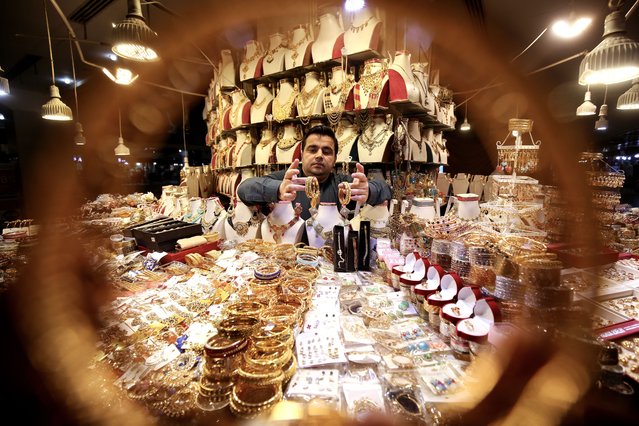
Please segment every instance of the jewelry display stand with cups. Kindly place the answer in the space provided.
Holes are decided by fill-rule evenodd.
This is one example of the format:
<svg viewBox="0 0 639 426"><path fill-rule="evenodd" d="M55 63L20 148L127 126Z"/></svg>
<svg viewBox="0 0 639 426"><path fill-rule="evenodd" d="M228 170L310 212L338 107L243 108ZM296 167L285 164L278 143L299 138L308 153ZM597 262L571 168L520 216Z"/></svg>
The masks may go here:
<svg viewBox="0 0 639 426"><path fill-rule="evenodd" d="M267 114L272 114L272 102L274 98L269 85L262 83L257 85L256 92L257 92L255 100L251 105L250 114L250 123L254 124L265 122Z"/></svg>
<svg viewBox="0 0 639 426"><path fill-rule="evenodd" d="M477 300L473 308L473 314L471 318L462 320L457 323L456 330L458 338L467 340L470 350L471 356L476 356L480 354L482 350L488 343L488 339L493 325L501 320L501 313L498 304L491 298Z"/></svg>
<svg viewBox="0 0 639 426"><path fill-rule="evenodd" d="M285 37L280 33L274 33L269 36L269 42L268 49L265 54L262 61L263 75L264 76L284 71L284 61L286 50L284 45Z"/></svg>
<svg viewBox="0 0 639 426"><path fill-rule="evenodd" d="M278 141L276 147L276 158L278 164L291 164L296 158L300 158L301 153L301 149L300 147L303 136L300 126L293 123L289 123L280 128L281 135L278 134Z"/></svg>
<svg viewBox="0 0 639 426"><path fill-rule="evenodd" d="M272 210L261 226L261 235L263 240L269 242L295 244L301 241L304 221L300 216L301 210L294 208L291 202L281 201L274 205Z"/></svg>
<svg viewBox="0 0 639 426"><path fill-rule="evenodd" d="M363 70L354 88L354 110L369 109L379 107L387 107L389 98L389 82L387 65L385 61L381 59L370 59L365 62Z"/></svg>
<svg viewBox="0 0 639 426"><path fill-rule="evenodd" d="M241 82L247 80L262 77L262 64L264 53L263 45L255 40L249 40L245 45L245 51L244 56L239 68L240 74L239 72Z"/></svg>
<svg viewBox="0 0 639 426"><path fill-rule="evenodd" d="M265 165L273 162L272 160L275 155L275 149L278 139L270 128L263 128L260 142L256 145L255 150L255 164Z"/></svg>
<svg viewBox="0 0 639 426"><path fill-rule="evenodd" d="M317 36L311 47L313 63L319 63L339 58L342 54L342 49L344 46L344 32L341 14L338 11L337 15L330 13L325 13L318 17L319 24L319 28Z"/></svg>
<svg viewBox="0 0 639 426"><path fill-rule="evenodd" d="M378 51L380 38L382 23L370 7L366 6L356 12L354 12L350 27L344 32L344 46L347 50L348 54L353 54L369 50Z"/></svg>
<svg viewBox="0 0 639 426"><path fill-rule="evenodd" d="M420 102L420 92L411 67L411 53L405 50L396 52L392 65L389 67L390 97L390 102L396 102L407 101L418 105Z"/></svg>
<svg viewBox="0 0 639 426"><path fill-rule="evenodd" d="M238 130L236 133L237 140L236 145L234 149L234 167L242 167L247 166L252 164L253 156L253 141L250 132L247 130Z"/></svg>
<svg viewBox="0 0 639 426"><path fill-rule="evenodd" d="M296 109L296 100L299 93L299 89L297 83L289 79L283 79L279 81L279 90L272 102L273 117L276 122L281 122L287 119L295 117Z"/></svg>
<svg viewBox="0 0 639 426"><path fill-rule="evenodd" d="M394 134L389 122L393 118L382 115L374 116L369 125L364 130L360 136L357 143L359 161L363 163L378 163L383 162L389 156L391 144L388 143L392 138Z"/></svg>
<svg viewBox="0 0 639 426"><path fill-rule="evenodd" d="M481 292L478 286L467 286L460 289L457 298L456 302L448 304L442 307L440 315L440 334L450 337L451 346L455 356L465 361L470 361L470 356L468 342L464 339L459 339L456 331L456 327L459 322L472 316L476 301L481 298Z"/></svg>
<svg viewBox="0 0 639 426"><path fill-rule="evenodd" d="M458 194L455 198L455 202L457 209L457 216L462 219L471 220L478 219L480 215L479 197L477 194L468 193L464 194Z"/></svg>
<svg viewBox="0 0 639 426"><path fill-rule="evenodd" d="M238 89L231 94L232 104L229 116L231 128L237 128L249 124L250 120L251 102L244 91Z"/></svg>
<svg viewBox="0 0 639 426"><path fill-rule="evenodd" d="M306 221L306 227L309 244L310 246L320 248L328 241L332 240L332 233L335 225L345 225L346 221L339 211L336 203L324 203L320 202L317 213Z"/></svg>
<svg viewBox="0 0 639 426"><path fill-rule="evenodd" d="M233 208L228 213L224 228L224 233L226 240L240 242L256 238L258 233L259 227L262 221L256 209L254 208L250 208L241 201L237 199Z"/></svg>
<svg viewBox="0 0 639 426"><path fill-rule="evenodd" d="M288 70L298 67L308 65L311 63L311 47L313 42L312 37L308 30L307 26L302 24L295 27L292 31L285 53L285 69Z"/></svg>
<svg viewBox="0 0 639 426"><path fill-rule="evenodd" d="M318 72L312 71L305 74L304 84L296 99L297 113L300 120L303 124L307 124L311 116L321 115L323 111L323 101L326 88L323 80L321 80Z"/></svg>
<svg viewBox="0 0 639 426"><path fill-rule="evenodd" d="M236 85L236 78L235 65L233 57L231 50L225 49L220 52L221 58L219 65L220 74L219 75L219 79L221 88L234 88Z"/></svg>

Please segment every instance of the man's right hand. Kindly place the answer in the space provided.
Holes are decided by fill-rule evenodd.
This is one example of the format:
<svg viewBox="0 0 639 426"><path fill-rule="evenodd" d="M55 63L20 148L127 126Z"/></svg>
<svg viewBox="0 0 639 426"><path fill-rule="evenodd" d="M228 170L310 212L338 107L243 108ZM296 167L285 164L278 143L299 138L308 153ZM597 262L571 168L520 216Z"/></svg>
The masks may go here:
<svg viewBox="0 0 639 426"><path fill-rule="evenodd" d="M286 201L291 202L295 200L297 191L305 191L305 178L296 178L300 171L299 170L299 159L295 159L286 172L283 180L279 187L278 198L281 201Z"/></svg>

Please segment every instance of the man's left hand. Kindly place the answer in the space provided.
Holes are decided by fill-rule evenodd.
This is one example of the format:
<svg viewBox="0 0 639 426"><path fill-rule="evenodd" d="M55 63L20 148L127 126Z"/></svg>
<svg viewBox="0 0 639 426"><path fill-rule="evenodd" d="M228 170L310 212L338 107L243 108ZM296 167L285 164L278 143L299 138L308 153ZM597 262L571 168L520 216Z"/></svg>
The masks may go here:
<svg viewBox="0 0 639 426"><path fill-rule="evenodd" d="M356 172L352 173L353 182L350 184L351 190L351 200L354 200L358 202L362 205L365 204L368 199L369 193L369 188L368 179L364 172L364 167L360 163L356 163Z"/></svg>

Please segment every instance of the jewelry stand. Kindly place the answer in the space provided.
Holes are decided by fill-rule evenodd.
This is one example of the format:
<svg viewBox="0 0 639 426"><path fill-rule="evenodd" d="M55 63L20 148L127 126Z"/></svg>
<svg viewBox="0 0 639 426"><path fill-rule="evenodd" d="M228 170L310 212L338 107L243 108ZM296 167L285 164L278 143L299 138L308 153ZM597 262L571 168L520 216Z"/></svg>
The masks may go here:
<svg viewBox="0 0 639 426"><path fill-rule="evenodd" d="M253 150L252 139L249 130L238 130L236 133L237 141L234 154L234 166L239 167L252 165L252 158Z"/></svg>
<svg viewBox="0 0 639 426"><path fill-rule="evenodd" d="M448 195L451 182L450 182L446 173L438 173L437 179L436 182L436 186L439 193L443 194L444 198Z"/></svg>
<svg viewBox="0 0 639 426"><path fill-rule="evenodd" d="M199 177L199 189L201 197L207 198L211 195L212 191L212 184L211 186L212 177L210 169L210 165L202 165L202 171Z"/></svg>
<svg viewBox="0 0 639 426"><path fill-rule="evenodd" d="M284 36L280 33L275 33L269 36L269 48L262 60L263 76L264 76L279 72L284 71L284 65L285 47L283 46Z"/></svg>
<svg viewBox="0 0 639 426"><path fill-rule="evenodd" d="M221 60L219 65L220 73L219 80L222 88L234 88L236 85L236 77L234 61L232 55L231 50L225 49L220 52L221 56Z"/></svg>
<svg viewBox="0 0 639 426"><path fill-rule="evenodd" d="M226 217L226 213L221 202L218 197L213 197L206 199L206 209L205 213L202 217L201 224L203 233L218 232L221 238L224 238L224 228L223 224Z"/></svg>
<svg viewBox="0 0 639 426"><path fill-rule="evenodd" d="M388 118L384 116L376 116L371 121L368 127L363 131L358 140L358 157L360 162L367 163L374 163L384 162L387 157L390 150L391 144L388 143L394 134L387 122Z"/></svg>
<svg viewBox="0 0 639 426"><path fill-rule="evenodd" d="M389 79L386 64L382 59L370 59L364 63L364 69L361 74L359 80L355 85L354 92L354 104L355 110L368 109L375 108L379 106L388 107L389 87Z"/></svg>
<svg viewBox="0 0 639 426"><path fill-rule="evenodd" d="M231 128L236 128L250 123L250 117L251 103L244 91L238 89L232 93L232 104L229 116Z"/></svg>
<svg viewBox="0 0 639 426"><path fill-rule="evenodd" d="M299 210L294 209L291 202L281 201L274 205L273 209L261 225L261 234L263 240L269 242L295 244L301 241L303 228L304 220L300 218Z"/></svg>
<svg viewBox="0 0 639 426"><path fill-rule="evenodd" d="M190 205L189 202L189 198L186 194L181 196L176 199L176 208L173 213L173 218L177 220L181 220L186 215L189 210Z"/></svg>
<svg viewBox="0 0 639 426"><path fill-rule="evenodd" d="M297 114L300 120L303 124L307 124L311 116L322 114L323 110L323 104L324 94L326 89L324 83L319 78L319 73L312 71L305 74L305 82L296 100L297 110Z"/></svg>
<svg viewBox="0 0 639 426"><path fill-rule="evenodd" d="M276 146L276 159L278 164L291 164L296 158L300 158L300 146L302 138L302 133L299 127L296 124L290 123L285 125L281 132L281 136L277 135L279 140Z"/></svg>
<svg viewBox="0 0 639 426"><path fill-rule="evenodd" d="M487 179L487 176L478 175L474 175L471 180L469 190L472 193L478 194L479 198L482 199Z"/></svg>
<svg viewBox="0 0 639 426"><path fill-rule="evenodd" d="M196 173L196 167L189 167L187 174L187 195L190 197L195 197L199 196L199 185L198 176Z"/></svg>
<svg viewBox="0 0 639 426"><path fill-rule="evenodd" d="M319 17L319 29L317 37L312 46L312 58L314 63L322 62L341 57L342 55L341 51L344 46L344 33L341 14L336 15L329 13L325 13Z"/></svg>
<svg viewBox="0 0 639 426"><path fill-rule="evenodd" d="M262 73L262 64L264 53L261 43L254 40L249 40L245 45L245 53L244 58L240 65L240 80L241 82L246 80L261 77Z"/></svg>
<svg viewBox="0 0 639 426"><path fill-rule="evenodd" d="M435 143L435 136L433 128L424 128L422 132L422 139L426 144L428 149L431 153L431 161L434 163L440 163L440 156L439 151Z"/></svg>
<svg viewBox="0 0 639 426"><path fill-rule="evenodd" d="M268 85L264 84L259 84L257 87L257 94L255 100L251 105L250 114L250 122L251 124L264 122L266 115L271 113L272 107L272 102L274 98Z"/></svg>
<svg viewBox="0 0 639 426"><path fill-rule="evenodd" d="M295 117L295 113L296 99L299 94L299 90L296 84L291 81L293 80L284 79L279 81L279 90L272 103L273 117L277 122L281 122L287 119Z"/></svg>
<svg viewBox="0 0 639 426"><path fill-rule="evenodd" d="M323 106L329 122L333 128L337 126L341 118L344 111L351 111L354 107L354 97L353 93L354 83L351 75L347 75L341 66L337 66L332 69L331 77L327 88L324 92L323 99Z"/></svg>
<svg viewBox="0 0 639 426"><path fill-rule="evenodd" d="M224 222L224 231L226 240L231 241L242 242L251 239L256 239L261 221L258 216L256 210L250 208L237 198L236 200L235 207L228 212L227 218Z"/></svg>
<svg viewBox="0 0 639 426"><path fill-rule="evenodd" d="M205 212L206 205L202 199L198 197L194 197L189 200L189 209L188 213L184 216L183 221L191 223L200 223L202 217Z"/></svg>
<svg viewBox="0 0 639 426"><path fill-rule="evenodd" d="M420 218L426 220L431 220L439 216L435 210L434 201L432 198L414 198L410 209L410 213L415 215Z"/></svg>
<svg viewBox="0 0 639 426"><path fill-rule="evenodd" d="M429 100L428 79L427 63L411 63L411 68L413 75L413 77L420 95L420 103L424 108L428 109ZM432 114L432 110L429 110L429 114L433 115Z"/></svg>
<svg viewBox="0 0 639 426"><path fill-rule="evenodd" d="M235 149L236 144L236 140L234 136L229 135L227 138L225 156L225 160L224 167L231 167L233 164L233 160L234 162L233 156Z"/></svg>
<svg viewBox="0 0 639 426"><path fill-rule="evenodd" d="M360 231L360 221L370 221L371 229L377 231L381 230L387 226L390 215L388 207L388 201L384 201L384 203L376 206L372 206L368 204L364 205L361 209L359 215L355 216L350 222L351 227L356 231Z"/></svg>
<svg viewBox="0 0 639 426"><path fill-rule="evenodd" d="M257 145L255 149L255 164L265 165L270 164L274 161L271 161L274 156L275 152L275 147L278 141L271 129L264 129L262 132L262 136L260 141Z"/></svg>
<svg viewBox="0 0 639 426"><path fill-rule="evenodd" d="M338 150L336 163L349 163L352 159L350 155L352 148L356 143L359 136L358 127L350 122L349 118L342 118L340 121L336 131L336 135L338 142Z"/></svg>
<svg viewBox="0 0 639 426"><path fill-rule="evenodd" d="M285 53L285 69L287 70L302 66L310 65L311 61L311 52L312 38L305 25L298 25L293 29L289 43Z"/></svg>
<svg viewBox="0 0 639 426"><path fill-rule="evenodd" d="M353 19L350 27L344 32L344 45L349 55L368 50L378 50L379 46L379 41L381 30L381 21L378 19L370 8L365 6L365 7L354 13Z"/></svg>
<svg viewBox="0 0 639 426"><path fill-rule="evenodd" d="M453 179L452 185L453 189L453 195L466 194L468 190L470 183L468 176L464 173L458 173Z"/></svg>
<svg viewBox="0 0 639 426"><path fill-rule="evenodd" d="M341 225L345 226L345 221L343 217L339 212L336 203L324 203L320 202L318 209L317 214L306 221L306 227L309 245L318 248L323 246L327 240L331 240L332 238L333 227L336 225Z"/></svg>
<svg viewBox="0 0 639 426"><path fill-rule="evenodd" d="M411 66L411 54L405 50L396 52L393 63L389 68L390 93L389 97L391 102L396 101L409 101L416 104L420 104L420 92L414 77Z"/></svg>
<svg viewBox="0 0 639 426"><path fill-rule="evenodd" d="M411 161L422 162L428 162L428 151L426 148L426 143L423 142L421 128L422 130L422 123L416 119L409 119L407 124L402 120L400 122L402 126L405 126L404 131L405 130L407 142L406 145L407 150L405 158L410 158Z"/></svg>

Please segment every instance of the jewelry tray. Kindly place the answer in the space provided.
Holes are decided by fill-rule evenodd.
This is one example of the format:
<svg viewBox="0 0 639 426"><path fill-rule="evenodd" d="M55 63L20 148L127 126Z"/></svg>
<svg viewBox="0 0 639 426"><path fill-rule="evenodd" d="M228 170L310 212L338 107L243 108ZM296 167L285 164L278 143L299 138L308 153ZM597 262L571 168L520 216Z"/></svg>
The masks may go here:
<svg viewBox="0 0 639 426"><path fill-rule="evenodd" d="M196 224L170 219L160 219L141 224L128 228L138 245L144 247L149 250L171 252L175 251L175 244L178 239L186 238L202 234L201 224L195 223Z"/></svg>

